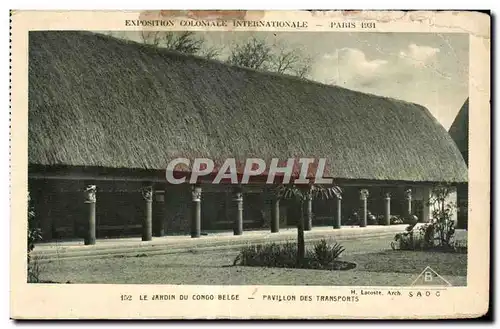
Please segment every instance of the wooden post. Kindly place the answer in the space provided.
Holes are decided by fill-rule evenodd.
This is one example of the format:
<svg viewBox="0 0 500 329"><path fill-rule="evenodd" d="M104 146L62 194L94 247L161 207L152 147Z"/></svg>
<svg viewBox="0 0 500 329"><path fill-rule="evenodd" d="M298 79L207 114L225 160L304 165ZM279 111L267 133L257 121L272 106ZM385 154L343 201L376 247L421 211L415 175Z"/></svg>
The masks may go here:
<svg viewBox="0 0 500 329"><path fill-rule="evenodd" d="M362 216L360 224L360 227L366 227L367 225L367 199L369 195L369 191L367 189L363 189L361 190L360 191L360 198L362 202Z"/></svg>
<svg viewBox="0 0 500 329"><path fill-rule="evenodd" d="M279 228L280 210L280 201L278 197L276 196L272 196L271 199L271 233L275 233L279 232Z"/></svg>
<svg viewBox="0 0 500 329"><path fill-rule="evenodd" d="M234 235L242 235L243 231L243 195L241 187L236 187L233 192L234 196L233 200L235 204L236 212L234 220L234 227L233 229Z"/></svg>
<svg viewBox="0 0 500 329"><path fill-rule="evenodd" d="M385 207L384 220L384 224L386 225L390 225L391 209L391 197L390 193L386 193L385 196Z"/></svg>
<svg viewBox="0 0 500 329"><path fill-rule="evenodd" d="M143 197L146 202L146 209L142 224L142 241L152 241L152 210L153 192L153 188L150 184L142 188L142 193Z"/></svg>
<svg viewBox="0 0 500 329"><path fill-rule="evenodd" d="M96 185L87 185L84 191L85 202L87 205L87 215L86 232L84 242L85 245L96 245Z"/></svg>
<svg viewBox="0 0 500 329"><path fill-rule="evenodd" d="M341 227L341 209L342 199L341 197L337 197L337 210L337 214L335 218L334 216L334 221L333 228L336 229L340 229Z"/></svg>
<svg viewBox="0 0 500 329"><path fill-rule="evenodd" d="M412 190L410 189L406 189L405 192L405 198L407 202L407 214L406 214L409 218L412 214Z"/></svg>
<svg viewBox="0 0 500 329"><path fill-rule="evenodd" d="M304 230L306 231L310 231L312 228L312 221L313 217L312 206L312 197L310 193L308 193L306 200L306 219L304 225Z"/></svg>
<svg viewBox="0 0 500 329"><path fill-rule="evenodd" d="M156 237L161 237L165 235L165 229L164 224L166 212L166 201L165 203L166 190L155 190L154 195L153 220L153 235Z"/></svg>
<svg viewBox="0 0 500 329"><path fill-rule="evenodd" d="M201 201L202 187L195 185L193 185L192 190L192 207L191 230L191 238L199 238L201 234Z"/></svg>

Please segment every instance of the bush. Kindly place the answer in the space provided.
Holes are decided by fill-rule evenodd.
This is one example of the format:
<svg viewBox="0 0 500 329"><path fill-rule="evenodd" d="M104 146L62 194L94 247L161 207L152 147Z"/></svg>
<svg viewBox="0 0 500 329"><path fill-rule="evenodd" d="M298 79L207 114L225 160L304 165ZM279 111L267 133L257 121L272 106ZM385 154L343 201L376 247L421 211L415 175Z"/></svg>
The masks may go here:
<svg viewBox="0 0 500 329"><path fill-rule="evenodd" d="M457 241L453 243L453 248L455 252L467 254L468 250L467 242L465 241Z"/></svg>
<svg viewBox="0 0 500 329"><path fill-rule="evenodd" d="M313 256L314 260L318 262L321 265L327 265L331 263L337 259L345 250L345 248L337 242L332 245L330 245L323 239L315 244L313 249L314 251Z"/></svg>
<svg viewBox="0 0 500 329"><path fill-rule="evenodd" d="M378 215L377 217L377 221L378 225L384 225L385 223L385 215Z"/></svg>
<svg viewBox="0 0 500 329"><path fill-rule="evenodd" d="M390 224L393 225L403 224L403 221L400 216L396 215L392 215L394 216L391 216L390 220Z"/></svg>
<svg viewBox="0 0 500 329"><path fill-rule="evenodd" d="M466 252L468 247L453 241L455 232L454 225L452 221L447 224L445 232L444 232L439 222L432 222L416 226L417 223L410 225L406 228L406 232L396 234L394 240L391 244L392 249L407 250L426 250L447 251Z"/></svg>
<svg viewBox="0 0 500 329"><path fill-rule="evenodd" d="M454 235L455 237L455 225L453 221L448 221L444 223L438 221L434 221L427 224L421 228L424 234L424 238L427 245L432 248L436 247L442 249L455 249Z"/></svg>
<svg viewBox="0 0 500 329"><path fill-rule="evenodd" d="M408 227L406 232L396 234L392 243L391 241L391 246L393 250L410 250L425 249L425 240L423 236L420 231L411 229Z"/></svg>
<svg viewBox="0 0 500 329"><path fill-rule="evenodd" d="M377 217L370 212L368 210L367 219L367 225L378 225L378 222Z"/></svg>
<svg viewBox="0 0 500 329"><path fill-rule="evenodd" d="M402 223L405 224L412 225L417 223L418 221L418 217L414 215L409 215L411 216L404 216L402 220Z"/></svg>
<svg viewBox="0 0 500 329"><path fill-rule="evenodd" d="M467 247L458 246L454 241L455 231L455 224L452 218L453 212L455 208L454 204L447 201L448 197L453 190L447 186L438 186L433 188L431 197L428 203L429 206L433 206L432 218L430 222L422 225L416 226L418 220L414 215L407 219L407 223L413 224L407 228L406 232L395 235L394 242L390 244L395 249L404 249L411 250L420 249L446 251L465 251Z"/></svg>
<svg viewBox="0 0 500 329"><path fill-rule="evenodd" d="M270 244L263 244L251 245L243 248L234 260L233 265L250 266L275 267L282 268L297 268L297 243L287 242L283 244L272 243ZM345 248L338 243L328 244L326 240L322 240L314 244L312 250L307 250L303 264L298 266L304 268L327 269L333 269L338 257L344 252Z"/></svg>
<svg viewBox="0 0 500 329"><path fill-rule="evenodd" d="M270 244L260 244L247 246L242 249L234 261L234 265L251 266L280 267L295 267L297 256L297 243L287 242L284 244L278 244L274 243Z"/></svg>
<svg viewBox="0 0 500 329"><path fill-rule="evenodd" d="M342 226L354 226L359 225L359 220L355 218L348 218L341 222Z"/></svg>
<svg viewBox="0 0 500 329"><path fill-rule="evenodd" d="M359 225L360 220L357 212L353 212L347 217L342 218L342 222L341 224L345 226L354 225Z"/></svg>
<svg viewBox="0 0 500 329"><path fill-rule="evenodd" d="M346 218L343 218L342 223L342 225L349 226L349 225L354 226L360 225L360 224L362 220L362 214L361 214L357 212L354 212ZM367 225L379 225L379 221L377 217L369 211L367 211Z"/></svg>
<svg viewBox="0 0 500 329"><path fill-rule="evenodd" d="M28 283L38 283L42 282L40 277L42 270L42 268L38 259L39 258L31 258L28 264Z"/></svg>
<svg viewBox="0 0 500 329"><path fill-rule="evenodd" d="M28 219L27 238L27 261L28 269L27 278L28 282L39 282L40 269L36 261L31 259L31 253L35 246L35 243L42 240L41 230L38 226L36 220L35 214L32 207L29 192L28 195L28 208L27 215Z"/></svg>

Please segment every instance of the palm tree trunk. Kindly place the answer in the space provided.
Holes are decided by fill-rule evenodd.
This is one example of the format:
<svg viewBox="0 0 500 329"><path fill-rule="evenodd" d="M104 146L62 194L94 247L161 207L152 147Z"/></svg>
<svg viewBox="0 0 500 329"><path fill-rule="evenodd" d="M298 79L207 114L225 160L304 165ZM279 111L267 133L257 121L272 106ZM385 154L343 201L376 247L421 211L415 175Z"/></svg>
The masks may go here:
<svg viewBox="0 0 500 329"><path fill-rule="evenodd" d="M304 230L304 225L303 202L301 199L300 204L300 216L297 225L297 230L298 234L297 239L297 248L298 246L297 255L297 266L300 267L303 263L305 255L305 251Z"/></svg>

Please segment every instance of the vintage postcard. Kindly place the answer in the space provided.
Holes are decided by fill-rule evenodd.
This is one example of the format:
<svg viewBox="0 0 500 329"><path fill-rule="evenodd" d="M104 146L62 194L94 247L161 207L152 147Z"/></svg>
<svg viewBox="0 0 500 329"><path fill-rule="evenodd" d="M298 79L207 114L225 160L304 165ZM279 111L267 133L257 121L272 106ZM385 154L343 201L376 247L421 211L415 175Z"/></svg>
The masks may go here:
<svg viewBox="0 0 500 329"><path fill-rule="evenodd" d="M488 311L490 282L490 18L486 13L450 11L172 11L12 11L11 16L11 318L18 319L420 319L480 317Z"/></svg>

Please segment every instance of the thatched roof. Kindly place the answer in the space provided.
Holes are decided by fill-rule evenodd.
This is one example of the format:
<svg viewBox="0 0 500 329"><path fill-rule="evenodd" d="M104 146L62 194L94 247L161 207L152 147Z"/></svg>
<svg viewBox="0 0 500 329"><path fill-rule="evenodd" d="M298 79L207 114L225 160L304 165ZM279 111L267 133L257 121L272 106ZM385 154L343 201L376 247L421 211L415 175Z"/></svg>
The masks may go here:
<svg viewBox="0 0 500 329"><path fill-rule="evenodd" d="M228 157L243 159L257 157L266 159L304 156L327 159L327 177L351 179L460 182L466 180L466 167L459 151L446 131L424 107L418 105L291 77L245 69L87 32L56 31L30 32L29 40L29 163L33 165L85 166L111 168L164 169L170 160L177 157L206 157L222 162Z"/></svg>
<svg viewBox="0 0 500 329"><path fill-rule="evenodd" d="M449 130L449 134L455 142L458 148L462 154L467 164L468 162L468 138L469 140L468 131L469 109L469 98L464 103L454 120Z"/></svg>

